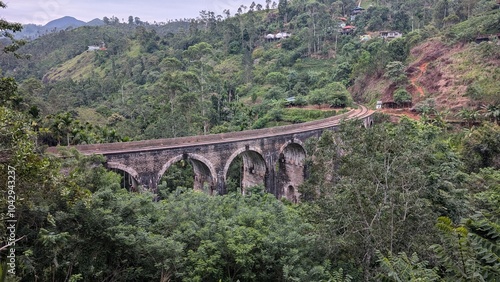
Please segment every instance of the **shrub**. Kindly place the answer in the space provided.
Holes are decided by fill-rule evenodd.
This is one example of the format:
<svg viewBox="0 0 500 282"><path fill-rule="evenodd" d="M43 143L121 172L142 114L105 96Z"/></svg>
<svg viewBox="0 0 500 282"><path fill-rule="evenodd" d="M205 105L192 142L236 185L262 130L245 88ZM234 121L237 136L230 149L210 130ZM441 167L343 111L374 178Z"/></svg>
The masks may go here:
<svg viewBox="0 0 500 282"><path fill-rule="evenodd" d="M401 105L407 103L411 103L412 99L412 97L408 91L407 91L403 88L399 88L399 89L395 91L393 95L394 101L396 103L399 105Z"/></svg>

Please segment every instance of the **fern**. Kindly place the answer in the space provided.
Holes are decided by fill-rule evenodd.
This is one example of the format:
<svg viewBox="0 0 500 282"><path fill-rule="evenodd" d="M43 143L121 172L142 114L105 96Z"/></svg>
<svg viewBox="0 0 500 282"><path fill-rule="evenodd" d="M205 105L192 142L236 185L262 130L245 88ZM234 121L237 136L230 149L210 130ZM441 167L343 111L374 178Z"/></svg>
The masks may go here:
<svg viewBox="0 0 500 282"><path fill-rule="evenodd" d="M348 274L344 273L344 271L341 267L338 271L335 271L332 273L329 281L334 282L350 282L352 281L352 277Z"/></svg>
<svg viewBox="0 0 500 282"><path fill-rule="evenodd" d="M379 250L376 253L379 259L380 267L384 273L379 275L377 278L382 281L393 281L397 282L412 281L440 281L437 268L428 268L428 261L421 261L416 253L413 253L411 257L408 257L406 253L402 252L395 256L391 253L386 257L381 254Z"/></svg>
<svg viewBox="0 0 500 282"><path fill-rule="evenodd" d="M491 219L481 214L476 214L467 221L467 227L471 230L469 238L476 255L477 260L481 263L482 267L481 272L482 276L487 280L496 281L500 280L500 225L498 220Z"/></svg>
<svg viewBox="0 0 500 282"><path fill-rule="evenodd" d="M450 219L445 217L439 217L435 226L441 231L442 237L442 244L431 245L431 247L444 270L444 276L455 281L496 281L500 280L500 225L482 215L478 214L468 219L459 225L454 225Z"/></svg>

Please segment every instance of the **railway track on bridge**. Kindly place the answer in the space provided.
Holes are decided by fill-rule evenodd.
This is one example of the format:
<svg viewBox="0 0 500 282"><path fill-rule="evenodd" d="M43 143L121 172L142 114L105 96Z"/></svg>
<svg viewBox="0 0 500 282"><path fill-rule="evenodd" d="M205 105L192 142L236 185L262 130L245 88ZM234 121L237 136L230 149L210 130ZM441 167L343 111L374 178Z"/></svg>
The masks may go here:
<svg viewBox="0 0 500 282"><path fill-rule="evenodd" d="M342 120L359 119L363 119L369 116L374 112L362 105L358 105L358 108L352 110L346 113L328 118L304 123L260 129L217 134L161 139L101 144L79 145L64 147L48 147L47 152L58 155L59 153L59 148L74 148L84 155L101 154L105 155L158 150L215 144L256 139L312 131L322 129L330 128L339 124Z"/></svg>

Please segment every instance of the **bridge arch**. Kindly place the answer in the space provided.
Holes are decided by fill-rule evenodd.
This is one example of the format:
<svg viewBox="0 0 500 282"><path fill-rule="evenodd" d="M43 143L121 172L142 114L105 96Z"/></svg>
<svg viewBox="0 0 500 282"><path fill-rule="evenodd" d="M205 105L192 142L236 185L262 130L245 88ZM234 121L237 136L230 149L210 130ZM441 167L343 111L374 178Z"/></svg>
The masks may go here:
<svg viewBox="0 0 500 282"><path fill-rule="evenodd" d="M296 138L291 139L293 140L289 140L282 145L279 151L280 156L288 146L291 144L297 145L301 147L305 154L305 144L300 140Z"/></svg>
<svg viewBox="0 0 500 282"><path fill-rule="evenodd" d="M279 198L284 197L292 202L296 203L300 197L297 187L304 182L305 176L305 161L307 154L303 143L299 139L294 139L287 142L281 147L276 167L277 185L277 195Z"/></svg>
<svg viewBox="0 0 500 282"><path fill-rule="evenodd" d="M130 190L135 191L142 191L143 189L142 185L140 185L138 181L139 177L139 175L136 170L132 168L121 163L115 162L106 162L105 166L109 169L119 170L125 172L131 177L130 182Z"/></svg>
<svg viewBox="0 0 500 282"><path fill-rule="evenodd" d="M178 155L170 159L163 165L161 169L158 173L155 180L158 185L163 175L168 169L172 165L182 160L188 160L193 167L195 175L194 188L196 190L205 191L203 183L208 182L209 184L209 191L206 191L210 194L212 194L216 184L217 176L216 171L213 164L206 158L200 155L192 153L187 153Z"/></svg>
<svg viewBox="0 0 500 282"><path fill-rule="evenodd" d="M269 171L262 153L261 149L256 147L250 146L246 146L235 151L228 159L224 167L223 173L224 177L224 183L227 183L228 174L229 168L235 158L241 155L243 164L243 178L241 184L242 193L245 194L247 188L261 184L265 186L268 177ZM267 190L270 187L266 187Z"/></svg>

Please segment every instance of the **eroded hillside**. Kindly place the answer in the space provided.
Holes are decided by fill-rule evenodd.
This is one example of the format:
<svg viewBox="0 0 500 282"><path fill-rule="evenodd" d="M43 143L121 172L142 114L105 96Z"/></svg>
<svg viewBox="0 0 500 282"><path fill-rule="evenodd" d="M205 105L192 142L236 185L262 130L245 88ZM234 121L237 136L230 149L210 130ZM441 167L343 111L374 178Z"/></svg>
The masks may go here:
<svg viewBox="0 0 500 282"><path fill-rule="evenodd" d="M432 38L411 49L405 72L407 79L405 89L411 94L413 106L428 99L433 99L437 109L449 109L454 112L466 107L477 107L483 104L498 104L500 100L500 86L498 82L500 78L500 60L499 43L495 41L483 42L479 44L473 42L448 45L438 38ZM361 96L365 93L379 92L374 95L384 102L393 102L397 85L382 75L375 73L367 76L351 88L355 95Z"/></svg>

